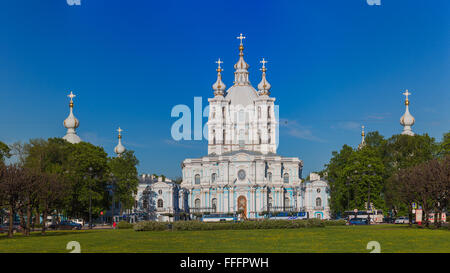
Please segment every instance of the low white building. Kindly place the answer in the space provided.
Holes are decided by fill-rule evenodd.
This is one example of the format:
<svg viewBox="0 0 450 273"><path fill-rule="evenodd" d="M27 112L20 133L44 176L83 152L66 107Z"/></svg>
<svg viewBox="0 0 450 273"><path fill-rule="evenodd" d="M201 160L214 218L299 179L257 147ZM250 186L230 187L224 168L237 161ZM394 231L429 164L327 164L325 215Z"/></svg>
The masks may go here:
<svg viewBox="0 0 450 273"><path fill-rule="evenodd" d="M330 206L329 208L330 191L328 182L315 173L310 173L310 179L303 182L301 188L299 202L300 202L299 206L301 211L308 212L309 218L330 219Z"/></svg>
<svg viewBox="0 0 450 273"><path fill-rule="evenodd" d="M179 186L168 178L156 177L152 175L144 174L139 177L138 190L135 199L136 201L135 212L139 214L145 220L168 221L172 221L178 219L178 196Z"/></svg>

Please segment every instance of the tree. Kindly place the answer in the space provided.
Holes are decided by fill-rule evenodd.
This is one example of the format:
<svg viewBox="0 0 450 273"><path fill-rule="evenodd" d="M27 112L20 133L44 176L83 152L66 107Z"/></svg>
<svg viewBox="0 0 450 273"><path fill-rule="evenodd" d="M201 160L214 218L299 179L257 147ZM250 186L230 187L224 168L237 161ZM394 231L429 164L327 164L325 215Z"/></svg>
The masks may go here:
<svg viewBox="0 0 450 273"><path fill-rule="evenodd" d="M42 212L44 223L42 229L42 235L45 235L46 229L46 221L49 213L51 213L56 210L62 209L64 200L68 194L68 184L64 181L64 177L60 175L56 174L44 174L40 188L38 192L39 200L39 211Z"/></svg>
<svg viewBox="0 0 450 273"><path fill-rule="evenodd" d="M115 185L113 185L113 189L114 199L118 201L122 204L121 209L129 209L133 207L134 203L134 199L133 194L137 194L137 187L139 182L138 177L138 173L136 167L139 163L138 159L135 156L133 151L128 150L119 157L115 157L109 158L108 163L110 169L115 181ZM122 211L119 213L122 214Z"/></svg>
<svg viewBox="0 0 450 273"><path fill-rule="evenodd" d="M366 135L365 140L366 145L376 149L382 150L380 149L386 144L386 140L384 138L378 131L373 131L375 132L370 132Z"/></svg>
<svg viewBox="0 0 450 273"><path fill-rule="evenodd" d="M379 156L378 158L377 150L370 147L371 146L367 146L357 151L349 158L348 164L343 169L343 173L350 182L350 189L352 193L352 198L350 201L353 208L364 209L369 209L372 203L376 209L385 209L385 204L382 192L384 179L383 180L384 168L383 162Z"/></svg>
<svg viewBox="0 0 450 273"><path fill-rule="evenodd" d="M48 140L38 139L32 139L27 143L20 145L21 146L15 145L17 151L19 146L22 151L20 153L24 167L42 176L42 180L47 180L54 175L59 177L58 184L60 180L66 184L70 181L64 177L68 174L68 160L69 156L73 150L73 144L70 143L60 138L49 138ZM39 215L43 213L52 213L51 208L56 209L62 209L60 205L59 207L47 206L44 201L44 204L40 204L36 207L35 214L36 218L34 222L39 223ZM41 181L43 189L49 189L49 185L46 185L47 181ZM55 197L59 196L60 192L55 192L55 188L50 191ZM47 214L43 218L45 227L45 222L47 218ZM60 185L57 187L66 188ZM53 196L49 196L51 200Z"/></svg>
<svg viewBox="0 0 450 273"><path fill-rule="evenodd" d="M4 163L4 160L7 158L11 157L11 150L9 146L4 143L0 141L0 164Z"/></svg>
<svg viewBox="0 0 450 273"><path fill-rule="evenodd" d="M25 182L27 181L25 173L21 167L16 164L11 164L13 165L3 166L2 169L0 179L0 199L2 202L1 206L7 206L9 213L9 224L8 237L12 238L13 234L14 216L16 215L19 204L21 193L25 188Z"/></svg>
<svg viewBox="0 0 450 273"><path fill-rule="evenodd" d="M448 133L444 133L442 141L439 145L439 151L438 153L440 157L444 157L450 155L450 132L446 132Z"/></svg>
<svg viewBox="0 0 450 273"><path fill-rule="evenodd" d="M389 176L398 170L414 166L432 159L437 155L438 147L434 138L430 137L426 134L422 135L416 135L412 136L399 134L401 135L394 135L386 141L386 143L383 148L385 166Z"/></svg>
<svg viewBox="0 0 450 273"><path fill-rule="evenodd" d="M410 136L408 135L394 135L386 141L384 145L380 148L385 168L385 176L386 184L384 192L386 193L385 198L391 209L398 213L410 213L409 205L405 204L404 198L400 196L395 195L400 193L394 183L398 183L398 176L395 175L402 169L407 169L428 161L436 157L438 150L438 146L433 138L429 137L427 134Z"/></svg>
<svg viewBox="0 0 450 273"><path fill-rule="evenodd" d="M108 198L107 185L109 178L109 171L107 155L103 148L85 142L73 144L73 148L68 156L65 175L70 182L70 193L65 203L65 209L67 214L73 216L81 217L87 221L89 214L89 208L92 207L93 215L98 216L100 212L108 207Z"/></svg>
<svg viewBox="0 0 450 273"><path fill-rule="evenodd" d="M330 163L326 165L326 171L328 174L328 179L330 183L330 208L333 215L337 215L340 212L350 209L350 200L351 198L350 193L349 182L345 175L343 171L344 167L349 164L350 159L355 152L352 147L345 144L339 152L333 151L332 154L332 158L330 159Z"/></svg>

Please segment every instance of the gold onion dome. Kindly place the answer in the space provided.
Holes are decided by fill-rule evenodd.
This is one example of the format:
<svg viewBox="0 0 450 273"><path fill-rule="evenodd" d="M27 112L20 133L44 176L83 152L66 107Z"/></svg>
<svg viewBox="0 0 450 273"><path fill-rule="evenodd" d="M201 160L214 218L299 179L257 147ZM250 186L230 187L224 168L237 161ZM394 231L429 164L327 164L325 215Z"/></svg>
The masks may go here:
<svg viewBox="0 0 450 273"><path fill-rule="evenodd" d="M221 73L223 70L221 67L222 62L219 57L219 59L215 62L218 64L218 68L216 69L217 73L217 78L216 82L212 85L212 87L214 91L214 95L217 96L223 96L226 86L222 81L222 78Z"/></svg>
<svg viewBox="0 0 450 273"><path fill-rule="evenodd" d="M118 137L118 144L114 149L114 151L118 156L119 157L124 153L126 149L125 148L122 144L121 141L122 137L121 133L123 130L119 127L117 131L119 132Z"/></svg>
<svg viewBox="0 0 450 273"><path fill-rule="evenodd" d="M412 125L414 125L415 121L414 117L410 114L409 109L409 100L408 96L412 94L407 91L409 90L407 90L402 94L406 96L405 105L406 107L404 115L400 118L400 124L405 127L404 128L402 132L402 134L406 135L410 135L413 136L414 134L411 128Z"/></svg>
<svg viewBox="0 0 450 273"><path fill-rule="evenodd" d="M245 37L244 37L241 32L240 36L236 38L240 40L239 52L240 50L239 57L240 55L238 62L234 65L235 73L234 71L235 77L234 85L249 85L250 83L248 77L249 73L248 70L249 66L245 61L243 57L244 55L243 50L244 48L243 43L243 39L247 38Z"/></svg>
<svg viewBox="0 0 450 273"><path fill-rule="evenodd" d="M65 136L62 138L64 139L71 143L77 143L81 142L81 140L77 134L75 129L79 127L79 123L78 119L74 116L73 111L74 104L73 102L73 98L77 96L72 93L74 92L69 92L71 93L67 96L70 98L69 108L70 108L69 116L64 120L63 124L66 129L67 127L67 132Z"/></svg>
<svg viewBox="0 0 450 273"><path fill-rule="evenodd" d="M258 90L260 91L260 95L270 95L270 93L269 91L271 87L270 83L267 81L266 76L266 69L265 65L267 62L264 58L259 62L263 64L262 65L261 72L262 70L262 79L260 83L258 85Z"/></svg>

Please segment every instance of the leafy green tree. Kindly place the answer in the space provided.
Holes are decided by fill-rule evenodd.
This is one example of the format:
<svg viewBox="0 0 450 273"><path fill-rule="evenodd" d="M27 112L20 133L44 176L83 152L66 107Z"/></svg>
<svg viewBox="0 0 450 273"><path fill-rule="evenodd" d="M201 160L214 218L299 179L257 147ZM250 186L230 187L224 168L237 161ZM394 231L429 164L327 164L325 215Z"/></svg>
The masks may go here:
<svg viewBox="0 0 450 273"><path fill-rule="evenodd" d="M133 151L127 150L119 157L115 157L109 158L108 163L110 169L113 176L114 183L113 187L114 195L114 200L122 203L121 209L129 209L133 207L134 203L134 199L133 194L137 194L137 187L139 182L138 177L138 172L136 167L139 163L138 159L135 156ZM122 211L119 213L122 214Z"/></svg>
<svg viewBox="0 0 450 273"><path fill-rule="evenodd" d="M61 200L67 196L67 191L69 180L65 177L68 173L68 160L69 156L74 149L72 144L60 138L49 138L48 140L38 139L31 139L29 142L22 145L24 151L23 164L26 168L38 173L43 176L43 180L40 186L39 197L40 201L36 213L36 218L35 222L39 223L39 215L43 214L44 224L47 218L47 214L57 211L61 211L63 208ZM43 234L45 234L45 230L43 230ZM52 184L49 184L50 179ZM42 192L46 190L49 192Z"/></svg>
<svg viewBox="0 0 450 273"><path fill-rule="evenodd" d="M437 155L438 147L434 139L426 134L422 135L409 136L399 134L401 135L394 135L386 141L386 143L383 148L384 152L384 158L385 166L389 176L398 170L414 166L432 159Z"/></svg>
<svg viewBox="0 0 450 273"><path fill-rule="evenodd" d="M349 189L348 180L345 175L343 171L346 165L348 165L352 156L355 152L352 147L345 144L339 152L333 151L332 154L332 158L330 159L330 163L326 165L326 171L328 175L328 180L330 183L330 207L332 214L336 216L340 212L350 209L350 193Z"/></svg>
<svg viewBox="0 0 450 273"><path fill-rule="evenodd" d="M405 214L409 213L409 204L403 201L406 198L401 198L402 190L397 187L399 176L396 175L400 170L407 169L428 161L436 157L437 156L439 147L434 138L431 137L426 134L410 136L409 135L398 135L394 135L388 139L382 148L383 160L385 167L385 198L387 206L397 214Z"/></svg>
<svg viewBox="0 0 450 273"><path fill-rule="evenodd" d="M0 164L2 164L7 157L8 159L11 155L11 151L10 147L6 144L0 141Z"/></svg>
<svg viewBox="0 0 450 273"><path fill-rule="evenodd" d="M366 145L376 149L382 150L380 149L385 145L386 141L384 137L377 131L373 131L375 132L370 132L366 135L365 140Z"/></svg>
<svg viewBox="0 0 450 273"><path fill-rule="evenodd" d="M88 220L90 203L92 206L92 214L94 218L99 216L100 211L108 208L108 197L107 184L109 180L110 169L109 171L107 154L103 148L86 142L81 142L77 144L73 144L73 149L67 159L67 169L64 174L71 182L71 188L70 193L66 201L66 211L68 215L80 217L86 220Z"/></svg>
<svg viewBox="0 0 450 273"><path fill-rule="evenodd" d="M439 151L438 153L440 157L444 157L450 155L450 132L446 132L448 133L444 133L443 138L441 143L439 143Z"/></svg>
<svg viewBox="0 0 450 273"><path fill-rule="evenodd" d="M343 173L345 177L349 182L349 189L351 193L351 197L350 204L351 208L366 209L368 208L367 203L370 199L370 204L373 204L374 207L378 209L385 209L385 204L382 191L383 189L383 183L384 167L382 159L378 155L377 150L370 147L371 146L367 146L355 152L354 152L343 169Z"/></svg>

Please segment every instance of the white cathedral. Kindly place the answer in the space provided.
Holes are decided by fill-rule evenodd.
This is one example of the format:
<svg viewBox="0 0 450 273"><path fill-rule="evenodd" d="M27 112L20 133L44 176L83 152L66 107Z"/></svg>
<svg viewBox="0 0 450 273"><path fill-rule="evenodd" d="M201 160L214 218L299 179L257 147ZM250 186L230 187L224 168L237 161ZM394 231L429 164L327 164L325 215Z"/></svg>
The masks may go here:
<svg viewBox="0 0 450 273"><path fill-rule="evenodd" d="M249 65L245 62L243 41L245 37L240 34L239 59L234 66L234 84L227 90L221 78L222 60L218 59L217 80L213 85L214 97L209 99L210 107L208 123L208 154L203 157L185 159L182 164L182 183L179 185L169 180L154 179L147 175L140 176L134 212L145 212L152 219L163 221L178 219L181 212L192 216L204 213L215 215L226 214L240 215L245 219L254 219L263 218L269 213L275 214L279 212L302 212L309 218L330 219L329 201L330 195L328 182L312 172L309 180L302 180L303 161L296 157L284 157L277 154L278 143L274 98L269 96L271 87L266 78L266 61L262 59L262 79L256 90L249 81ZM75 133L80 123L73 113L75 95L71 92L68 96L70 100L69 107L69 116L63 121L68 133L62 138L73 144L81 142L80 137ZM403 127L402 134L414 136L411 126L416 122L410 113L408 96L412 94L406 90L405 111L399 122ZM118 144L113 151L120 157L126 150L122 143L122 130L119 126ZM362 140L358 147L360 150L365 144L364 125L361 132Z"/></svg>
<svg viewBox="0 0 450 273"><path fill-rule="evenodd" d="M316 175L312 175L312 179L306 183L301 179L303 163L298 157L284 157L277 154L277 140L276 136L277 120L275 114L274 98L269 96L271 87L266 78L266 61L262 59L262 79L256 90L249 81L249 66L244 59L244 47L242 42L244 38L242 34L238 37L240 41L238 62L234 66L234 84L227 90L221 78L221 63L218 59L217 80L213 85L214 97L209 99L208 140L208 154L203 157L185 159L182 164L182 174L183 178L179 195L180 200L179 205L181 210L191 213L213 213L218 214L237 213L248 219L262 218L268 212L307 212L309 217L322 218L329 218L329 184Z"/></svg>

